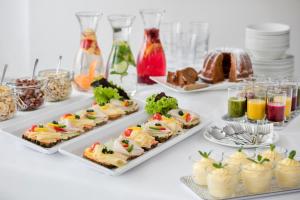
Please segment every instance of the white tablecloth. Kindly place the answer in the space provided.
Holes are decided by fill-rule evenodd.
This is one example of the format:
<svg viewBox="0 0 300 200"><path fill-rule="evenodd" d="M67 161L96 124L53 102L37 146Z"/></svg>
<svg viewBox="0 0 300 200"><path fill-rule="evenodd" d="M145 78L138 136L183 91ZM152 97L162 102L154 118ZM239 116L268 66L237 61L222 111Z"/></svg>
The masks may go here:
<svg viewBox="0 0 300 200"><path fill-rule="evenodd" d="M226 151L230 148L217 145L209 142L204 139L201 132L199 133L189 138L140 165L121 176L112 177L101 174L70 158L64 156L57 153L53 155L45 155L25 147L3 134L0 134L0 200L32 200L36 199L47 200L63 199L82 200L84 199L89 200L112 200L117 199L144 200L171 200L198 199L180 183L179 178L182 176L191 174L192 163L187 157L199 150L205 150ZM138 99L145 100L146 97L153 93L164 91L168 94L177 98L181 107L193 110L203 115L207 115L213 120L219 119L226 111L226 99L227 95L226 91L212 91L187 94L181 94L167 91L160 86L157 85L140 88L136 96ZM300 155L300 116L288 124L290 125L280 132L280 139L278 145L297 150ZM268 199L300 199L300 193L290 194L290 195L272 197ZM16 119L33 115L38 115L42 113L38 111L18 114ZM52 104L44 110L53 108L56 104ZM0 127L6 124L1 121Z"/></svg>

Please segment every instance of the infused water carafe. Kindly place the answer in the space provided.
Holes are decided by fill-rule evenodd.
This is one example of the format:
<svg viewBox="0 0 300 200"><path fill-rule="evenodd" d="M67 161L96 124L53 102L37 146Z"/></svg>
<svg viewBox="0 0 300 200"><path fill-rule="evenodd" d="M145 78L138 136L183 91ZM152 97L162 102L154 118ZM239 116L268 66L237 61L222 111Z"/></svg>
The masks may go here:
<svg viewBox="0 0 300 200"><path fill-rule="evenodd" d="M140 83L152 84L155 82L150 79L150 76L164 76L166 73L166 60L164 52L159 36L159 27L162 16L164 12L163 10L142 10L140 13L142 17L145 26L144 33L144 41L140 51L138 55L137 61L137 65L138 81Z"/></svg>
<svg viewBox="0 0 300 200"><path fill-rule="evenodd" d="M79 22L81 32L80 47L76 56L73 71L74 84L77 89L81 91L89 91L91 87L90 86L91 83L97 75L105 75L105 69L103 65L103 60L102 56L101 51L98 44L96 35L96 31L98 23L102 15L101 13L93 12L80 12L75 14Z"/></svg>
<svg viewBox="0 0 300 200"><path fill-rule="evenodd" d="M134 22L135 17L130 15L112 15L108 17L108 18L113 30L113 43L110 55L107 64L107 71L106 69L108 79L112 81L116 84L121 86L126 92L132 96L135 94L137 86L137 76L135 60L130 47L129 42L129 36L131 31L133 20Z"/></svg>

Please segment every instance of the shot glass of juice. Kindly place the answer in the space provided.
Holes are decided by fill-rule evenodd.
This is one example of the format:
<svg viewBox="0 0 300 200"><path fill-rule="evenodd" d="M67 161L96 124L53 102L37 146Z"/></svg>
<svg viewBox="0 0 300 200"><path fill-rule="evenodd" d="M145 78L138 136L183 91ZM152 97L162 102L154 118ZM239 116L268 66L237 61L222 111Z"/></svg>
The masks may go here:
<svg viewBox="0 0 300 200"><path fill-rule="evenodd" d="M286 92L286 96L285 111L285 120L289 120L291 116L292 104L293 92L293 88L287 85L282 85L281 87L281 91L282 90Z"/></svg>
<svg viewBox="0 0 300 200"><path fill-rule="evenodd" d="M257 87L254 87L252 92L251 93L252 95L247 97L247 117L249 121L254 122L255 122L266 119L265 118L266 110L266 90L265 88L260 86L255 86Z"/></svg>
<svg viewBox="0 0 300 200"><path fill-rule="evenodd" d="M239 118L244 117L244 116L246 112L246 97L245 88L241 86L239 88L239 86L237 87L229 87L228 90L228 116L231 118Z"/></svg>
<svg viewBox="0 0 300 200"><path fill-rule="evenodd" d="M285 115L286 96L286 92L282 90L278 89L274 89L276 90L268 90L267 93L267 112L266 116L267 120L274 123L274 125L281 125L284 123Z"/></svg>
<svg viewBox="0 0 300 200"><path fill-rule="evenodd" d="M291 112L293 112L297 110L297 104L298 88L298 82L294 80L287 80L283 82L283 86L286 87L292 88L292 92L291 107Z"/></svg>

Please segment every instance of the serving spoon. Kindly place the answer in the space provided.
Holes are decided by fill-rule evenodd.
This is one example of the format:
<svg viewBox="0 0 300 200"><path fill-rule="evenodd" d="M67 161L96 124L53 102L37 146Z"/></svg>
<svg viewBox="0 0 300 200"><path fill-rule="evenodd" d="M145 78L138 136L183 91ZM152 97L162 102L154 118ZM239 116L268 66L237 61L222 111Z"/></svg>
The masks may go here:
<svg viewBox="0 0 300 200"><path fill-rule="evenodd" d="M1 79L0 85L2 85L5 77L8 66L8 64L5 64L4 67L2 74Z"/></svg>
<svg viewBox="0 0 300 200"><path fill-rule="evenodd" d="M33 80L34 79L36 70L39 60L40 59L36 58L34 65L31 79Z"/></svg>

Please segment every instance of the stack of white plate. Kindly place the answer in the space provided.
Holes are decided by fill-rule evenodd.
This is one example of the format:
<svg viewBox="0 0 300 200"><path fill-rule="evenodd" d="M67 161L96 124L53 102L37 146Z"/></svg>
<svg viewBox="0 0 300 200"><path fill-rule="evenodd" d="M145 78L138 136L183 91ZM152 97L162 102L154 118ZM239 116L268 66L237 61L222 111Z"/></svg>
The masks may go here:
<svg viewBox="0 0 300 200"><path fill-rule="evenodd" d="M286 56L280 59L272 60L266 60L258 59L254 57L251 58L254 72L254 74L259 75L264 75L273 78L289 78L293 76L294 70L294 56L292 55L286 55Z"/></svg>
<svg viewBox="0 0 300 200"><path fill-rule="evenodd" d="M263 24L251 25L247 26L246 31L245 46L247 50L252 58L253 66L254 70L254 74L261 75L266 75L270 77L277 77L282 76L287 77L293 75L294 67L294 57L291 55L287 55L286 53L289 48L290 34L290 28L288 25L273 23L265 23Z"/></svg>

